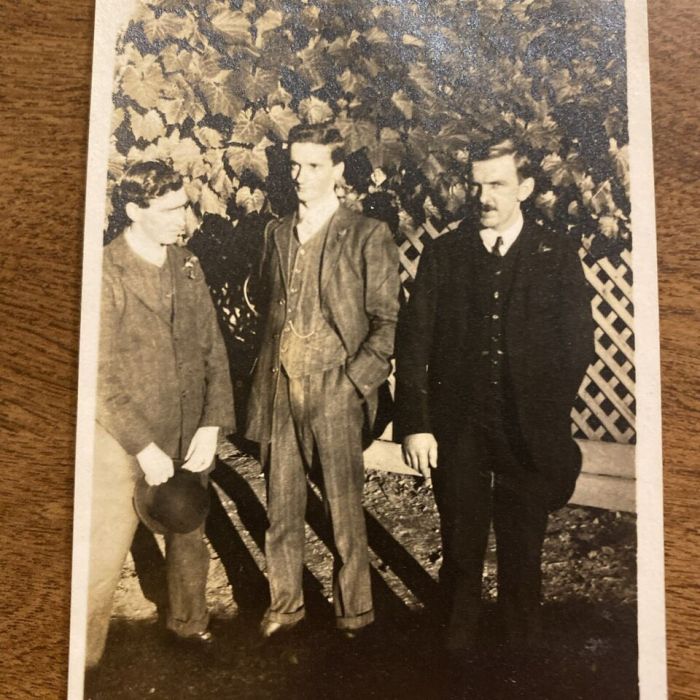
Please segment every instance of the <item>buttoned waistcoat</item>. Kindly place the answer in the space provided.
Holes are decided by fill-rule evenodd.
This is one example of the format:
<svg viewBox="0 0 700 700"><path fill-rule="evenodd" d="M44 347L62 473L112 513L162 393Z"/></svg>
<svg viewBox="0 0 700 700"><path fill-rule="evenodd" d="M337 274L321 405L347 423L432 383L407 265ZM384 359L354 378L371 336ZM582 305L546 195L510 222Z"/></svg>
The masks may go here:
<svg viewBox="0 0 700 700"><path fill-rule="evenodd" d="M232 391L226 353L210 295L197 259L185 248L168 245L166 263L171 268L172 286L172 313L153 307L145 294L135 255L122 234L104 248L96 419L120 444L128 454L135 455L152 441L172 457L183 456L196 429L201 426L218 426L228 432L234 428Z"/></svg>
<svg viewBox="0 0 700 700"><path fill-rule="evenodd" d="M341 206L330 220L322 257L320 275L320 293L321 309L325 318L341 339L347 356L345 367L348 376L364 399L366 417L369 424L373 423L377 405L377 389L389 373L399 306L399 281L398 251L387 225ZM255 369L248 414L247 438L263 443L270 440L274 397L280 365L280 338L287 319L288 283L287 263L291 238L295 224L295 214L270 223L266 230L266 250L261 267L260 296L264 321L262 343Z"/></svg>

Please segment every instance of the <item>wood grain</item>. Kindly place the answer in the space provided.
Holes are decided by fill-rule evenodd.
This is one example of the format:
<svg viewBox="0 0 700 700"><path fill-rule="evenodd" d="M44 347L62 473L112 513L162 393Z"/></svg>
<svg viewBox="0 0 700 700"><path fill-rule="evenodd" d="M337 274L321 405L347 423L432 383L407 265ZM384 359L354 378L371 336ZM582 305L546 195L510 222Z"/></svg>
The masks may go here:
<svg viewBox="0 0 700 700"><path fill-rule="evenodd" d="M3 167L3 251L0 261L2 332L1 408L0 567L0 698L62 698L66 690L72 502L82 224L94 5L87 0L24 1L20 3L3 2L0 17L0 161ZM700 481L695 454L700 405L698 306L700 302L695 228L700 214L696 185L700 164L697 76L700 71L700 5L694 0L651 0L649 7L662 329L668 638L670 697L679 700L700 697L700 598L697 572L700 543L697 497Z"/></svg>

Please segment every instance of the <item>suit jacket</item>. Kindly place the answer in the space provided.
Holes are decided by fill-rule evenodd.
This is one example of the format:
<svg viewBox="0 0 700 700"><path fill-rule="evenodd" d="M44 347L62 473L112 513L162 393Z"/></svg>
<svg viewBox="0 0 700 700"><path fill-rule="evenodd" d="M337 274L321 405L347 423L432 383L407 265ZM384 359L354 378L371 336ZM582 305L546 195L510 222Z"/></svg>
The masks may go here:
<svg viewBox="0 0 700 700"><path fill-rule="evenodd" d="M200 426L218 426L227 432L234 428L233 399L226 353L211 299L201 267L188 250L174 246L168 246L166 263L170 268L173 284L173 314L165 314L149 305L138 266L139 260L122 235L104 248L96 421L117 440L128 454L135 455L152 441L172 457L183 457L193 435Z"/></svg>
<svg viewBox="0 0 700 700"><path fill-rule="evenodd" d="M570 498L580 466L580 457L571 437L570 411L586 368L593 357L593 330L589 291L575 245L569 238L527 221L522 229L518 261L503 319L508 377L513 394L518 425L535 468L551 488L554 501ZM468 335L482 309L474 309L473 279L478 247L483 245L477 231L465 225L443 236L424 250L410 301L400 320L397 343L397 377L395 434L400 438L411 433L433 432L440 442L460 433L469 417L469 407L477 385L478 363L466 353Z"/></svg>
<svg viewBox="0 0 700 700"><path fill-rule="evenodd" d="M388 228L385 224L340 206L330 221L322 255L320 279L321 310L327 321L338 333L347 355L346 370L348 376L364 399L367 417L371 426L376 414L377 389L389 374L399 307L398 251ZM280 364L280 335L286 319L288 260L289 246L295 223L295 214L270 223L266 230L266 249L261 268L261 306L264 314L262 344L255 369L248 412L247 438L263 443L270 440L274 396Z"/></svg>

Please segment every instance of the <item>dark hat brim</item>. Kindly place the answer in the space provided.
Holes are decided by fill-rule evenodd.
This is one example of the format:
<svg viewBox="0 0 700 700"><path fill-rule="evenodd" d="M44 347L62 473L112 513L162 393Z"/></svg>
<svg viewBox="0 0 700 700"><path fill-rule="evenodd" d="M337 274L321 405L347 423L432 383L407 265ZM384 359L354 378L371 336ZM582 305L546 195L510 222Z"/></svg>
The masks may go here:
<svg viewBox="0 0 700 700"><path fill-rule="evenodd" d="M158 521L149 515L149 511L152 505L157 486L152 486L147 483L144 476L142 474L137 480L134 491L133 500L134 508L140 520L154 533L164 535L169 531Z"/></svg>

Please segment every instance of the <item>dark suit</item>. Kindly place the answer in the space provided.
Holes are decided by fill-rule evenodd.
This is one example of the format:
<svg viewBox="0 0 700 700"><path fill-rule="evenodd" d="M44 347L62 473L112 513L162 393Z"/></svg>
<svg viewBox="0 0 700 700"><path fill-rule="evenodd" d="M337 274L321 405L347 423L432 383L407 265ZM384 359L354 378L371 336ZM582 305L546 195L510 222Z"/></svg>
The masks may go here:
<svg viewBox="0 0 700 700"><path fill-rule="evenodd" d="M592 354L593 334L589 293L573 241L528 221L504 259L509 264L496 271L507 279L506 287L493 293L500 306L491 308L488 276L483 271L491 264L477 231L464 225L440 238L424 251L409 304L400 321L397 345L397 385L395 429L398 437L416 433L433 433L438 441L439 463L433 478L443 531L443 567L440 575L451 607L448 643L461 648L473 645L484 555L490 521L494 520L499 552L499 599L511 637L537 637L541 550L548 512L568 502L580 469L580 454L571 437L570 409Z"/></svg>
<svg viewBox="0 0 700 700"><path fill-rule="evenodd" d="M266 553L272 600L267 618L289 624L304 616L301 586L306 488L305 473L318 461L322 475L324 495L331 518L337 556L334 599L338 627L359 628L372 620L366 537L362 507L363 466L361 437L363 422L373 422L377 404L377 389L389 374L399 302L398 252L386 225L340 206L322 233L325 237L318 270L319 315L327 341L335 342L335 365L323 364L323 370L297 377L284 363L284 350L288 341L295 286L289 283L290 248L295 225L294 215L268 225L266 236L268 243L262 269L262 306L265 310L263 338L254 376L249 407L247 437L261 443L268 484L268 516L270 523L266 536Z"/></svg>

